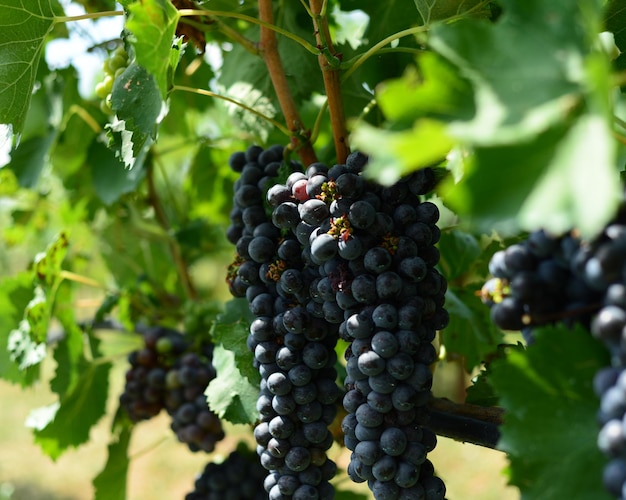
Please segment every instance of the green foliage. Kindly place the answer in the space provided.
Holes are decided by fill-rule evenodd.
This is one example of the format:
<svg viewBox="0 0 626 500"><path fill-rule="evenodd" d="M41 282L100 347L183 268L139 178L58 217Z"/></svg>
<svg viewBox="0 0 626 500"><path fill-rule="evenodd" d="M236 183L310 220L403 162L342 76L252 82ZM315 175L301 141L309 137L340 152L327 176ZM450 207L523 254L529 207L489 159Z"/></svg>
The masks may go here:
<svg viewBox="0 0 626 500"><path fill-rule="evenodd" d="M180 44L173 44L174 35L179 18L178 10L172 4L170 0L149 0L130 4L128 8L130 15L125 25L132 34L130 40L134 48L138 65L142 66L156 81L162 99L166 98L170 83L170 77L178 62L178 57L180 53ZM170 53L176 53L175 64L171 64Z"/></svg>
<svg viewBox="0 0 626 500"><path fill-rule="evenodd" d="M489 309L481 301L477 294L480 288L475 286L467 287L451 287L446 294L446 308L451 316L451 321L443 333L444 342L447 350L466 356L466 368L469 372L484 361L487 354L493 352L502 340L502 332L490 321Z"/></svg>
<svg viewBox="0 0 626 500"><path fill-rule="evenodd" d="M209 407L219 416L235 424L253 424L259 416L256 409L256 401L258 397L258 384L254 384L238 370L234 352L227 350L221 345L217 345L214 350L213 357L213 364L217 372L217 377L210 382L205 393Z"/></svg>
<svg viewBox="0 0 626 500"><path fill-rule="evenodd" d="M129 463L128 449L130 444L131 435L131 427L118 409L118 413L114 419L112 431L113 436L112 440L108 446L108 454L106 464L99 474L94 478L93 483L95 491L95 500L126 500L126 488Z"/></svg>
<svg viewBox="0 0 626 500"><path fill-rule="evenodd" d="M32 292L33 272L25 271L13 276L4 278L0 283L0 322L0 359L0 376L5 380L27 386L36 381L39 375L38 362L27 364L22 371L16 362L16 357L9 348L9 340L15 327L22 324L21 319L28 304L32 298ZM25 339L29 339L27 331Z"/></svg>
<svg viewBox="0 0 626 500"><path fill-rule="evenodd" d="M134 166L138 157L142 159L151 143L156 139L157 128L163 104L155 77L144 68L136 63L131 63L115 82L113 87L111 105L116 114L118 120L109 126L109 145L124 164L129 168Z"/></svg>
<svg viewBox="0 0 626 500"><path fill-rule="evenodd" d="M13 133L19 136L22 131L29 106L40 60L46 37L54 27L54 16L60 14L60 7L56 0L22 0L17 3L13 0L1 0L0 4L3 14L0 24L0 91L0 124L10 125Z"/></svg>
<svg viewBox="0 0 626 500"><path fill-rule="evenodd" d="M235 356L236 369L245 377L249 379L255 385L261 381L257 370L253 368L253 355L245 344L245 340L248 334L248 329L252 319L247 302L243 299L233 299L226 303L224 313L219 315L211 333L211 337L214 342L222 345L227 350L232 352Z"/></svg>
<svg viewBox="0 0 626 500"><path fill-rule="evenodd" d="M598 429L596 419L598 401L593 392L592 383L593 376L598 369L608 364L608 353L583 328L547 327L536 332L536 342L525 351L510 352L506 359L493 363L492 383L500 397L500 402L507 410L498 447L508 454L510 462L510 482L519 487L525 500L576 498L609 499L601 486L602 468L605 461L596 444Z"/></svg>
<svg viewBox="0 0 626 500"><path fill-rule="evenodd" d="M601 2L563 3L532 2L522 8L514 2L503 2L504 15L495 23L469 18L452 24L434 23L428 37L429 46L449 62L442 65L431 53L418 58L423 84L415 91L417 75L409 70L401 80L379 90L381 108L388 121L385 130L376 130L364 124L358 126L354 134L357 145L373 155L371 174L382 182L392 182L402 175L446 155L453 143L460 141L473 152L462 170L460 182L445 191L446 200L460 215L471 216L475 225L486 232L495 225L511 232L543 226L558 233L577 226L585 236L591 236L612 216L619 199L616 164L616 144L610 138L612 117L608 97L609 81L608 58L594 46L602 14ZM424 13L429 2L417 2ZM427 149L410 145L421 142ZM439 113L437 120L426 120Z"/></svg>
<svg viewBox="0 0 626 500"><path fill-rule="evenodd" d="M49 457L55 460L70 447L76 447L88 441L91 429L105 413L108 390L108 381L112 363L92 363L81 372L81 376L72 389L65 394L60 400L56 411L49 412L47 419L38 421L34 431L35 441Z"/></svg>
<svg viewBox="0 0 626 500"><path fill-rule="evenodd" d="M606 9L605 17L606 23L606 29L613 33L615 42L618 48L622 51L614 61L616 68L623 70L626 68L626 55L623 49L626 48L626 5L623 0L610 0Z"/></svg>
<svg viewBox="0 0 626 500"><path fill-rule="evenodd" d="M207 400L210 407L216 414L234 423L245 424L254 423L257 418L256 403L260 378L258 371L253 368L253 356L247 347L246 342L251 316L247 302L242 299L234 299L226 303L225 311L218 316L211 333L212 340L216 345L213 357L213 363L217 372L217 376L208 386L206 392Z"/></svg>

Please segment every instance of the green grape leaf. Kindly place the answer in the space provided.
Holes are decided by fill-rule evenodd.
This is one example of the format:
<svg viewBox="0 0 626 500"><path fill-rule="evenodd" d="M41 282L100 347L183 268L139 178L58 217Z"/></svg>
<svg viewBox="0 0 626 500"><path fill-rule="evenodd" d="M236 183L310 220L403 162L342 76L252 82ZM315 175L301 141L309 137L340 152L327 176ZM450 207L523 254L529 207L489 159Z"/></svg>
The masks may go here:
<svg viewBox="0 0 626 500"><path fill-rule="evenodd" d="M489 377L486 370L481 370L479 374L472 379L472 385L466 389L466 396L465 403L488 407L497 406L500 398L490 382Z"/></svg>
<svg viewBox="0 0 626 500"><path fill-rule="evenodd" d="M35 286L32 300L28 303L24 311L24 318L29 326L29 333L33 341L37 343L45 343L46 341L50 316L50 305L44 291L41 286Z"/></svg>
<svg viewBox="0 0 626 500"><path fill-rule="evenodd" d="M450 24L434 25L428 40L434 50L458 66L462 74L475 85L477 112L473 120L464 124L455 124L455 136L482 144L493 144L528 139L562 121L566 110L575 106L580 97L584 72L582 67L583 57L589 50L587 33L583 30L582 12L577 4L566 0L547 2L534 1L522 6L512 0L503 0L503 16L494 24L466 20Z"/></svg>
<svg viewBox="0 0 626 500"><path fill-rule="evenodd" d="M87 161L88 152L93 142L97 136L97 132L87 125L84 119L85 114L88 111L80 106L66 113L55 142L53 146L49 152L50 156L50 161L55 172L66 182L73 174L77 174Z"/></svg>
<svg viewBox="0 0 626 500"><path fill-rule="evenodd" d="M428 114L436 118L454 120L469 119L475 114L475 105L473 100L472 89L468 80L459 75L458 69L442 57L432 52L427 52L420 55L418 59L419 71L412 67L408 67L402 77L383 82L377 88L377 100L386 117L392 121L411 124L417 115Z"/></svg>
<svg viewBox="0 0 626 500"><path fill-rule="evenodd" d="M474 114L473 98L469 82L460 76L456 68L440 56L428 52L419 57L420 73L409 68L402 77L385 82L377 87L377 98L384 115L394 126L380 129L363 122L357 123L351 137L351 144L371 156L366 170L366 174L384 184L394 183L402 176L418 168L442 161L454 145L446 121L468 119Z"/></svg>
<svg viewBox="0 0 626 500"><path fill-rule="evenodd" d="M192 215L213 220L219 217L224 217L219 221L228 225L227 213L232 202L231 197L236 176L228 165L228 159L222 152L204 143L199 144L190 164L188 177L185 184L185 191L194 199L197 212ZM213 239L213 244L218 240ZM212 168L207 168L208 164Z"/></svg>
<svg viewBox="0 0 626 500"><path fill-rule="evenodd" d="M130 168L142 159L148 148L156 138L158 125L162 117L163 103L155 78L147 70L135 63L131 63L122 74L115 79L112 91L111 105L117 116L117 121L112 124L107 125L109 140L109 147L113 148L119 158Z"/></svg>
<svg viewBox="0 0 626 500"><path fill-rule="evenodd" d="M442 20L471 11L474 17L486 17L490 11L488 6L481 0L414 0L416 7L422 18L423 24L427 25L438 20Z"/></svg>
<svg viewBox="0 0 626 500"><path fill-rule="evenodd" d="M447 132L445 124L439 121L424 118L416 120L413 128L403 131L389 131L380 129L364 123L351 135L351 143L361 151L372 156L364 173L369 177L384 185L391 185L395 183L403 176L417 169L442 161L454 144Z"/></svg>
<svg viewBox="0 0 626 500"><path fill-rule="evenodd" d="M10 331L8 336L7 347L11 361L17 364L20 371L24 371L30 368L38 367L42 360L45 359L47 353L45 341L37 341L33 340L33 335L30 324L27 320L22 320L17 328Z"/></svg>
<svg viewBox="0 0 626 500"><path fill-rule="evenodd" d="M434 7L438 2L438 0L414 0L415 5L422 19L424 25L428 25L431 21L431 15Z"/></svg>
<svg viewBox="0 0 626 500"><path fill-rule="evenodd" d="M253 383L238 370L235 354L218 344L214 347L213 362L217 375L209 384L205 392L208 404L212 411L222 418L234 424L253 424L258 417L256 407L259 391L258 384Z"/></svg>
<svg viewBox="0 0 626 500"><path fill-rule="evenodd" d="M131 169L126 169L123 164L113 151L98 141L94 141L89 149L87 161L91 175L93 186L98 197L105 205L110 205L116 202L125 194L134 192L145 176L145 170L142 164L136 165Z"/></svg>
<svg viewBox="0 0 626 500"><path fill-rule="evenodd" d="M8 125L17 137L22 132L32 95L42 51L46 38L55 25L55 15L63 15L62 10L56 0L0 0L0 49L0 119L0 124Z"/></svg>
<svg viewBox="0 0 626 500"><path fill-rule="evenodd" d="M440 333L447 351L463 355L466 360L466 369L470 371L484 361L487 354L495 351L502 338L502 332L494 326L490 318L489 308L483 304L477 294L479 287L475 285L467 285L463 287L450 287L446 293L445 309L450 313L450 321L447 327Z"/></svg>
<svg viewBox="0 0 626 500"><path fill-rule="evenodd" d="M61 265L66 255L69 244L67 233L62 230L58 235L48 246L45 251L36 255L34 259L34 267L37 278L42 285L48 290L56 284L59 278L59 274L61 271Z"/></svg>
<svg viewBox="0 0 626 500"><path fill-rule="evenodd" d="M235 356L236 369L253 384L260 382L259 373L253 365L254 356L247 346L247 339L249 331L249 326L252 320L252 316L249 310L248 304L245 299L232 299L226 303L224 312L218 316L211 333L211 337L213 342L221 344L226 349L232 352Z"/></svg>
<svg viewBox="0 0 626 500"><path fill-rule="evenodd" d="M120 416L120 409L114 419L112 433L112 439L108 446L108 451L107 460L105 466L93 480L93 484L95 492L94 500L127 500L126 492L129 463L129 455L128 451L132 434L132 426L127 424Z"/></svg>
<svg viewBox="0 0 626 500"><path fill-rule="evenodd" d="M34 429L35 441L49 457L55 460L70 447L76 447L88 441L91 428L96 424L105 413L109 386L108 381L112 363L99 363L87 366L82 373L78 383L60 399L58 409L48 422L39 422L39 426Z"/></svg>
<svg viewBox="0 0 626 500"><path fill-rule="evenodd" d="M442 195L448 205L457 213L472 214L472 222L476 228L488 233L494 230L506 235L518 232L519 228L516 217L528 193L532 191L535 180L541 176L544 166L550 162L565 131L562 126L548 131L533 140L507 146L485 147L477 147L470 158L462 182L444 185Z"/></svg>
<svg viewBox="0 0 626 500"><path fill-rule="evenodd" d="M14 172L19 181L20 186L27 188L34 188L37 184L41 175L45 168L47 155L50 147L54 141L56 133L50 130L46 134L29 137L20 143L19 147L11 152L11 161L6 167Z"/></svg>
<svg viewBox="0 0 626 500"><path fill-rule="evenodd" d="M132 32L130 40L135 50L136 62L153 76L160 93L160 97L165 101L171 82L171 77L174 67L171 58L172 51L176 54L175 59L176 65L180 54L180 39L176 44L174 40L178 20L180 16L178 11L172 4L170 0L145 0L130 4L128 8L130 14L125 26Z"/></svg>
<svg viewBox="0 0 626 500"><path fill-rule="evenodd" d="M23 339L23 333L12 334L23 318L24 310L32 298L33 290L33 271L24 271L0 280L0 319L0 378L13 383L18 383L24 386L29 386L39 377L39 363L26 366L24 370L19 370L19 363L9 348L9 339L11 335L18 335ZM27 332L27 338L30 342L30 337ZM27 321L23 328L28 327Z"/></svg>
<svg viewBox="0 0 626 500"><path fill-rule="evenodd" d="M460 215L470 215L477 228L488 232L495 228L508 233L544 227L558 234L575 226L587 237L592 237L612 216L619 201L616 162L616 142L611 136L613 114L608 97L611 93L610 69L607 55L597 51L593 44L597 36L594 22L602 20L601 2L591 2L583 12L578 4L563 0L552 2L529 2L523 6L511 0L504 0L502 16L495 23L467 20L446 24L434 24L429 35L429 46L457 67L461 76L472 83L476 111L472 118L449 120L445 132L456 140L471 147L474 156L469 158L460 184L446 193L446 201Z"/></svg>
<svg viewBox="0 0 626 500"><path fill-rule="evenodd" d="M439 263L441 269L443 274L450 283L469 271L474 265L481 252L480 244L476 238L469 233L457 229L453 229L449 231L442 231L438 247L439 247L441 257Z"/></svg>
<svg viewBox="0 0 626 500"><path fill-rule="evenodd" d="M600 115L585 114L573 125L560 143L550 164L524 202L518 216L521 226L527 230L542 227L556 234L564 233L573 227L578 228L584 237L591 237L601 230L614 214L622 196L622 189L618 180L618 171L615 165L616 144L611 135L611 128Z"/></svg>
<svg viewBox="0 0 626 500"><path fill-rule="evenodd" d="M606 7L605 18L606 29L614 34L615 43L621 52L615 60L614 63L617 68L621 70L626 69L626 2L623 0L610 0L607 7Z"/></svg>
<svg viewBox="0 0 626 500"><path fill-rule="evenodd" d="M580 326L570 330L563 326L545 328L535 331L535 343L524 351L510 352L505 360L498 360L492 364L491 382L500 396L500 403L505 409L505 422L501 429L502 435L497 447L507 453L510 461L509 481L520 488L523 500L561 500L565 498L608 500L610 496L602 487L602 470L606 460L597 447L598 424L596 418L599 402L593 391L592 380L597 370L609 364L608 351Z"/></svg>
<svg viewBox="0 0 626 500"><path fill-rule="evenodd" d="M50 382L51 390L63 398L67 392L71 391L78 382L87 367L88 362L84 355L84 335L75 318L73 309L65 307L58 307L55 311L55 317L60 323L63 328L63 335L56 344L54 351L54 358L57 365L54 378ZM65 283L59 287L54 300L61 304L72 304L72 291L69 284Z"/></svg>
<svg viewBox="0 0 626 500"><path fill-rule="evenodd" d="M499 396L491 381L491 375L492 373L491 364L497 360L502 360L506 358L508 352L515 350L519 351L523 353L526 348L520 341L516 344L499 344L496 350L488 355L488 360L485 361L484 366L476 376L472 378L472 384L466 390L466 403L487 407L499 405Z"/></svg>

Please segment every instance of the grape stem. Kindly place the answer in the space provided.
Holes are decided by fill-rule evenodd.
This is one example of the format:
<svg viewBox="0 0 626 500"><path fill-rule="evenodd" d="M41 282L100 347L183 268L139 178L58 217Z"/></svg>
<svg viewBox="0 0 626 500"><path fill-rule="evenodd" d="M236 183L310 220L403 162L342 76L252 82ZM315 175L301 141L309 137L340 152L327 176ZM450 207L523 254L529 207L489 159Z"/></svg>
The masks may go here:
<svg viewBox="0 0 626 500"><path fill-rule="evenodd" d="M448 399L431 397L428 403L429 417L427 427L438 435L450 438L455 440L489 448L496 449L500 434L499 428L503 421L504 409L497 407L486 407L465 403L461 404L455 403Z"/></svg>
<svg viewBox="0 0 626 500"><path fill-rule="evenodd" d="M308 0L315 30L316 42L321 53L318 58L322 73L327 100L336 154L337 163L344 163L349 153L348 135L342 97L339 74L340 60L333 46L326 14L326 2L322 0Z"/></svg>
<svg viewBox="0 0 626 500"><path fill-rule="evenodd" d="M310 141L310 131L306 130L301 119L294 99L289 87L278 49L277 37L273 26L272 0L258 0L259 18L262 22L260 30L260 50L265 63L288 128L291 133L291 146L299 155L303 163L307 166L317 161L317 158Z"/></svg>

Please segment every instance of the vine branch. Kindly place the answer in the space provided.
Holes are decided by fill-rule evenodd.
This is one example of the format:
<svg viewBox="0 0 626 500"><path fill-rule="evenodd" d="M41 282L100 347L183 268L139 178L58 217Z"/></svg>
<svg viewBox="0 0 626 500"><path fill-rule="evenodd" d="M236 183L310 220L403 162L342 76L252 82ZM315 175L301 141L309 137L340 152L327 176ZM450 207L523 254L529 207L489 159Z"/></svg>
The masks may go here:
<svg viewBox="0 0 626 500"><path fill-rule="evenodd" d="M297 151L303 163L307 165L318 161L309 139L310 133L305 129L289 87L278 49L278 45L275 31L269 27L273 25L272 0L259 0L258 4L259 12L259 18L262 22L260 33L260 50L268 71L288 128L291 133L291 142L294 150Z"/></svg>
<svg viewBox="0 0 626 500"><path fill-rule="evenodd" d="M499 426L502 425L504 409L496 407L485 407L466 403L462 404L455 403L445 398L431 398L428 404L429 418L427 425L436 434L456 440L494 449L496 448L500 435Z"/></svg>
<svg viewBox="0 0 626 500"><path fill-rule="evenodd" d="M315 30L316 42L321 53L318 58L322 72L327 99L336 154L338 163L344 163L349 153L348 135L341 91L339 72L339 59L332 44L326 13L326 2L322 0L308 0Z"/></svg>

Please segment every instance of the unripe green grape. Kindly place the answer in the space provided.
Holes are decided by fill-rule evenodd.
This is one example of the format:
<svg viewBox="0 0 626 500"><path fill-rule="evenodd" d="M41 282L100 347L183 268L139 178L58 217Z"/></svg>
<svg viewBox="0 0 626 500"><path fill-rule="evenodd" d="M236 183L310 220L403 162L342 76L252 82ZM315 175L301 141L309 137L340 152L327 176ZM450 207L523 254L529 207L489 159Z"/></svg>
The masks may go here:
<svg viewBox="0 0 626 500"><path fill-rule="evenodd" d="M112 70L111 73L115 73L115 71L121 67L126 66L127 64L127 58L125 55L115 54L110 58L108 60L108 67Z"/></svg>
<svg viewBox="0 0 626 500"><path fill-rule="evenodd" d="M97 97L104 100L109 93L110 91L106 87L106 85L104 81L103 81L96 84L95 89L95 93Z"/></svg>
<svg viewBox="0 0 626 500"><path fill-rule="evenodd" d="M107 95L111 93L114 81L114 77L111 75L106 75L102 83L103 83L107 91Z"/></svg>
<svg viewBox="0 0 626 500"><path fill-rule="evenodd" d="M162 337L157 341L156 346L156 351L161 354L165 354L171 352L173 348L172 340L166 337Z"/></svg>
<svg viewBox="0 0 626 500"><path fill-rule="evenodd" d="M109 93L100 103L100 108L103 113L108 114L113 114L112 106L111 105L111 101L112 95Z"/></svg>

